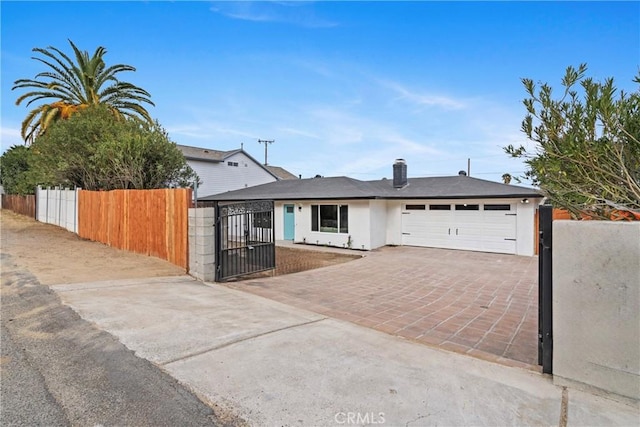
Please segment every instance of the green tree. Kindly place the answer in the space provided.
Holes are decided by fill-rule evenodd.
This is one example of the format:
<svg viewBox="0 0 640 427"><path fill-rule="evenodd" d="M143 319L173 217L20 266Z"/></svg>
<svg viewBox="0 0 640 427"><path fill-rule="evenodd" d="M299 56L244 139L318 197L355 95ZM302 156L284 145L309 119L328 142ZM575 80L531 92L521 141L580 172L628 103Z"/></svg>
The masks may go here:
<svg viewBox="0 0 640 427"><path fill-rule="evenodd" d="M35 193L35 184L32 180L30 172L30 158L31 152L28 147L21 145L14 145L6 151L0 158L0 182L7 194L16 194L23 195Z"/></svg>
<svg viewBox="0 0 640 427"><path fill-rule="evenodd" d="M28 143L32 142L39 133L44 132L53 121L68 118L74 113L91 105L106 104L116 116L136 117L152 123L150 116L141 103L154 105L148 92L130 83L118 80L117 75L122 72L135 70L133 66L119 64L107 67L103 58L107 51L104 47L98 47L91 57L87 51L81 51L69 40L75 59L75 63L67 54L54 47L32 49L41 55L31 58L47 66L47 70L36 75L34 79L20 79L15 81L12 89L30 89L30 91L18 97L16 101L16 106L28 99L27 106L37 101L46 100L47 102L32 109L23 122L21 132L23 139Z"/></svg>
<svg viewBox="0 0 640 427"><path fill-rule="evenodd" d="M599 83L585 76L587 69L586 64L581 64L578 68L568 67L562 82L563 89L559 99L554 99L552 88L545 82L538 87L530 78L521 79L528 96L523 102L528 113L522 123L522 130L530 140L536 143L534 150L528 150L523 146L515 147L511 145L505 147L505 152L514 157L524 159L528 169L523 177L541 188L555 206L567 209L576 217L584 213L601 218L610 218L613 211L627 211L630 218L640 219L640 91L629 93L616 89L612 77ZM640 74L633 81L640 84Z"/></svg>
<svg viewBox="0 0 640 427"><path fill-rule="evenodd" d="M32 151L32 171L39 184L75 187L91 190L134 189L144 189L189 186L198 178L194 171L187 165L183 155L157 121L151 124L132 119L116 119L107 106L90 106L67 119L52 124L46 132L38 137L30 147Z"/></svg>

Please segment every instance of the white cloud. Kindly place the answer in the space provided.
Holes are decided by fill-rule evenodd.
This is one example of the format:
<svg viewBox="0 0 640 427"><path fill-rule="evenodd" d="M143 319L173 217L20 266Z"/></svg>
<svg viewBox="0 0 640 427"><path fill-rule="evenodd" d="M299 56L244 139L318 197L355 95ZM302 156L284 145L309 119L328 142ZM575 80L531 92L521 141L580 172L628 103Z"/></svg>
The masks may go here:
<svg viewBox="0 0 640 427"><path fill-rule="evenodd" d="M276 131L286 133L291 135L304 137L314 139L323 139L318 134L311 132L288 127L280 127L282 128L277 128Z"/></svg>
<svg viewBox="0 0 640 427"><path fill-rule="evenodd" d="M10 138L14 139L17 138L21 138L20 131L20 130L16 128L11 128L4 127L0 128L0 135L4 138Z"/></svg>
<svg viewBox="0 0 640 427"><path fill-rule="evenodd" d="M244 1L235 1L231 2L214 2L210 10L215 13L234 19L256 22L266 22L283 23L310 28L321 28L334 27L338 25L336 22L325 20L315 15L312 2L284 2L262 1L258 2Z"/></svg>
<svg viewBox="0 0 640 427"><path fill-rule="evenodd" d="M180 142L180 136L200 140L207 140L211 141L210 145L225 141L229 136L253 139L257 139L258 136L248 131L236 129L228 126L220 125L216 123L210 123L206 124L199 124L179 125L167 126L166 129L172 139L179 143L183 143L188 145L187 142ZM208 148L217 149L213 146Z"/></svg>
<svg viewBox="0 0 640 427"><path fill-rule="evenodd" d="M409 88L397 82L386 80L378 80L379 85L391 90L397 94L396 100L403 100L419 106L432 107L437 107L451 110L462 109L466 107L466 103L462 100L446 96L420 92Z"/></svg>
<svg viewBox="0 0 640 427"><path fill-rule="evenodd" d="M221 102L190 108L188 113L192 118L189 125L168 127L175 140L188 145L190 137L195 145L218 149L227 149L245 143L246 149L259 154L258 138L275 139L277 143L269 148L269 158L276 164L307 177L319 174L326 176L345 175L360 179L377 179L391 175L393 161L397 158L406 158L410 176L452 175L467 167L467 158L471 158L471 172L481 178L499 180L503 172L523 172L522 162L508 157L501 148L507 144L527 141L519 134L520 114L514 107L479 97L474 92L463 98L441 93L427 93L400 83L398 77L382 81L347 62L330 67L321 60L286 58L314 76L310 82L303 79L299 87L328 83L331 90L302 92L295 88L265 105L255 99L274 99L269 93L252 93L250 98L239 88ZM361 76L357 83L341 79L345 68ZM327 82L317 81L317 76L323 77Z"/></svg>
<svg viewBox="0 0 640 427"><path fill-rule="evenodd" d="M0 127L1 151L2 153L8 149L12 146L17 145L23 145L24 142L20 134L20 130L16 128L10 127Z"/></svg>

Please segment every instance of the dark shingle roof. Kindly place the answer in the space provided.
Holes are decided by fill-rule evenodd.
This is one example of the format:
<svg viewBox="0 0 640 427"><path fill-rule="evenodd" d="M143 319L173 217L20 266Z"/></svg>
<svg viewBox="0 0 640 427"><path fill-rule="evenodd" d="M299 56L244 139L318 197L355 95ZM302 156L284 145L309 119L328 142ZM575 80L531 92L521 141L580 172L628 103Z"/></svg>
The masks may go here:
<svg viewBox="0 0 640 427"><path fill-rule="evenodd" d="M408 185L400 189L393 188L393 180L370 181L369 183L378 189L383 198L400 198L404 199L417 198L442 198L468 198L529 197L542 197L541 193L535 189L511 185L465 176L456 176L419 178L408 178Z"/></svg>
<svg viewBox="0 0 640 427"><path fill-rule="evenodd" d="M268 170L279 179L283 180L298 179L298 177L281 167L277 166L265 165L265 168Z"/></svg>
<svg viewBox="0 0 640 427"><path fill-rule="evenodd" d="M224 161L228 157L243 150L239 149L228 151L222 151L188 146L176 144L177 148L181 151L186 159L191 160L196 160L213 162L218 163Z"/></svg>
<svg viewBox="0 0 640 427"><path fill-rule="evenodd" d="M489 181L466 176L453 176L449 177L410 178L406 186L400 189L393 188L393 180L362 181L346 177L317 178L279 181L239 190L222 193L198 199L200 200L234 201L249 200L319 200L342 199L434 199L457 198L501 198L542 197L541 193L534 189Z"/></svg>

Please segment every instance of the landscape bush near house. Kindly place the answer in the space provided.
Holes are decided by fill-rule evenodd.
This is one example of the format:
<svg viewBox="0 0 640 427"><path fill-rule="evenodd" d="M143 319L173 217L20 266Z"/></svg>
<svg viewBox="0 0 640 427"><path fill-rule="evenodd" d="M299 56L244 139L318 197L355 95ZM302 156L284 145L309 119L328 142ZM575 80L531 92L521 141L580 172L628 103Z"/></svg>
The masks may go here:
<svg viewBox="0 0 640 427"><path fill-rule="evenodd" d="M640 219L640 90L628 94L615 88L613 78L598 83L585 76L587 68L583 63L577 69L569 66L562 81L563 90L559 99L554 99L551 86L545 83L538 88L531 79L521 79L529 97L523 101L528 113L522 124L522 130L537 146L531 151L522 146L516 147L509 145L504 150L513 157L525 159L528 169L523 177L542 189L555 207L567 209L574 218L625 219ZM640 74L633 81L640 84Z"/></svg>
<svg viewBox="0 0 640 427"><path fill-rule="evenodd" d="M158 122L151 125L134 119L115 118L107 106L90 106L66 120L62 120L50 125L46 132L38 137L31 146L30 165L37 184L49 186L79 187L89 190L137 189L150 189L170 187L188 187L198 178L187 164L182 154Z"/></svg>
<svg viewBox="0 0 640 427"><path fill-rule="evenodd" d="M3 187L5 193L12 195L30 195L34 194L35 186L29 172L30 158L31 152L29 147L21 145L14 145L5 152L0 158L0 183Z"/></svg>

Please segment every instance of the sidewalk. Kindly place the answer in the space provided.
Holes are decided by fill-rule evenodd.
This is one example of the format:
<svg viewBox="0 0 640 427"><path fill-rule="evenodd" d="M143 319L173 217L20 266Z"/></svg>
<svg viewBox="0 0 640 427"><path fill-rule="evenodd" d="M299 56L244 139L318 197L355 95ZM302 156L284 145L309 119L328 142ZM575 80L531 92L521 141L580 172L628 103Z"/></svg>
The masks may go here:
<svg viewBox="0 0 640 427"><path fill-rule="evenodd" d="M204 284L186 276L110 281L51 286L61 298L84 318L114 335L139 356L152 361L207 401L231 411L252 425L338 426L343 425L574 425L637 425L640 418L638 408L571 389L566 392L554 385L549 377L531 371L504 366L411 342L380 332L214 284Z"/></svg>

